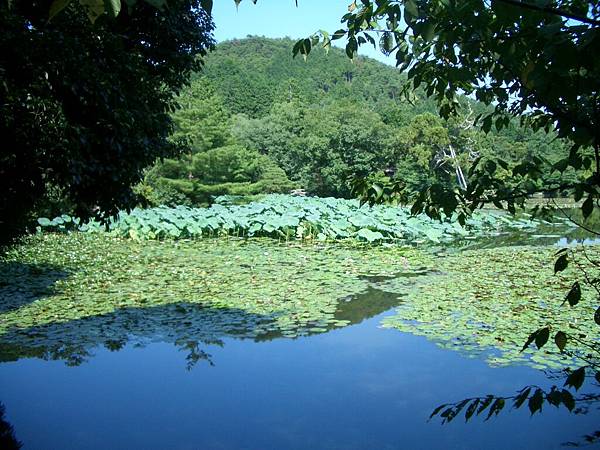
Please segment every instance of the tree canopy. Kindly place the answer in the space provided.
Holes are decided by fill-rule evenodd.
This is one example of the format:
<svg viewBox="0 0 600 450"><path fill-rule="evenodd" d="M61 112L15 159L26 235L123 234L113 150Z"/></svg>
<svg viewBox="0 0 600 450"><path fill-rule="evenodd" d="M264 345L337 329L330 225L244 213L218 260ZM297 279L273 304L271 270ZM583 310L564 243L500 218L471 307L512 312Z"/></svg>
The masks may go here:
<svg viewBox="0 0 600 450"><path fill-rule="evenodd" d="M168 138L172 130L171 112L176 106L175 94L187 83L190 73L201 68L200 56L212 45L212 20L196 0L169 0L168 7L160 11L146 2L132 3L114 19L104 14L92 24L80 3L74 3L48 21L49 1L32 2L3 0L0 4L0 127L3 142L0 159L0 235L3 242L22 233L34 209L49 195L63 197L80 217L87 217L95 211L110 215L122 208L135 205L135 199L131 187L140 177L143 169L157 158L175 154L179 147Z"/></svg>
<svg viewBox="0 0 600 450"><path fill-rule="evenodd" d="M508 126L511 115L522 117L536 129L556 130L559 136L570 140L573 144L569 152L550 169L562 172L568 167L593 169L593 175L584 182L571 184L578 198L586 195L590 206L598 194L598 183L600 179L600 99L598 91L600 83L600 64L596 56L600 53L600 5L599 1L557 0L545 2L502 0L487 2L480 0L455 1L451 0L363 0L352 2L342 20L345 27L332 34L322 32L297 42L293 49L294 54L308 55L320 41L324 47L331 47L331 40L347 37L346 54L353 59L360 45L367 44L379 45L385 53L394 54L399 68L405 71L413 89L422 86L426 93L437 101L441 115L446 118L458 111L461 96L466 94L494 108L480 118L483 129L487 132L494 126L498 129ZM474 168L469 189L456 197L451 193L434 189L423 193L423 203L444 203L451 209L465 202L472 209L481 205L481 201L504 200L511 209L515 201L540 188L536 183L540 173L540 161L523 161L511 174L524 181L516 190L496 177L496 169L506 169L506 161L501 160ZM438 209L426 208L434 216Z"/></svg>
<svg viewBox="0 0 600 450"><path fill-rule="evenodd" d="M335 47L326 52L316 47L307 61L291 58L292 40L249 37L245 39L220 43L206 59L206 65L199 76L223 101L223 106L232 116L232 136L242 144L269 156L286 171L288 177L312 194L348 197L350 192L346 177L389 170L406 189L407 200L433 183L440 182L449 189L455 186L455 166L449 147L453 147L463 170L468 172L477 157L497 156L505 159L510 169L520 163L521 157L543 158L548 167L558 161L566 151L566 145L552 133L534 132L513 120L501 131L482 132L472 125L476 114L490 111L480 102L461 97L465 112L459 117L446 120L437 116L435 102L421 89L414 90L408 98L400 94L407 79L394 68L369 58L356 57L352 63L343 51ZM549 172L542 175L535 186L550 185L554 182ZM506 183L512 186L509 172L505 171L497 175ZM578 179L573 170L569 170L569 177ZM252 77L242 76L252 72Z"/></svg>

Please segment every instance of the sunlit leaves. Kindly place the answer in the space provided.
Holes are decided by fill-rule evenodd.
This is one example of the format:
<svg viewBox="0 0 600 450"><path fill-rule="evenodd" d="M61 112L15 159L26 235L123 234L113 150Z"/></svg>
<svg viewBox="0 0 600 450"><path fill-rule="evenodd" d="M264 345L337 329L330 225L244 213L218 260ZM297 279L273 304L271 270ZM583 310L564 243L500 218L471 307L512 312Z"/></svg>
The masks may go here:
<svg viewBox="0 0 600 450"><path fill-rule="evenodd" d="M591 168L592 157L585 155L585 147L597 145L597 117L589 112L598 110L598 60L594 53L600 37L596 30L580 23L597 24L591 9L574 7L572 2L557 1L555 14L545 15L529 8L503 2L475 2L464 8L447 1L427 2L403 0L396 2L381 2L371 1L353 2L349 12L341 18L345 26L339 33L348 36L347 55L352 58L356 54L355 41L359 46L369 40L361 38L374 31L381 32L380 49L387 54L396 50L396 61L401 70L406 70L409 81L415 87L424 86L425 92L437 101L442 116L447 117L457 112L457 96L463 93L473 95L478 100L494 107L494 111L485 113L480 125L488 133L494 125L499 130L507 127L510 115L529 117L527 121L534 129L557 130L560 138L570 138L575 144L570 156L555 163L555 169L564 172L569 166L577 170ZM541 177L532 169L547 170L536 161L520 167L535 180ZM592 213L593 203L591 194L585 201L582 209L585 217ZM535 191L544 191L545 186L536 185ZM495 186L484 181L487 188L492 191ZM570 13L577 8L576 21ZM400 21L401 10L404 14L404 21ZM392 33L396 41L392 47ZM590 185L598 182L590 180Z"/></svg>
<svg viewBox="0 0 600 450"><path fill-rule="evenodd" d="M383 324L406 332L425 336L438 342L440 346L460 352L482 356L492 365L506 365L516 363L525 363L540 369L548 368L559 369L572 364L571 358L577 355L584 357L588 352L584 344L569 338L563 354L556 342L562 346L562 333L555 337L559 331L578 336L594 336L598 327L589 317L595 310L582 302L575 308L560 307L564 298L565 282L570 274L553 275L547 266L555 249L534 249L530 247L517 250L513 248L468 251L454 257L447 255L441 260L438 269L446 275L421 280L415 293L409 293L405 303L400 307L397 315L384 319ZM588 249L588 256L596 258L597 251ZM494 350L490 353L482 353L482 348Z"/></svg>
<svg viewBox="0 0 600 450"><path fill-rule="evenodd" d="M323 245L285 246L269 240L156 241L139 243L129 239L116 239L105 235L74 233L67 235L40 235L7 256L9 261L1 261L0 280L0 342L14 345L56 347L74 343L94 347L99 339L124 335L151 336L155 333L171 337L184 335L222 337L230 334L240 338L273 337L296 337L347 325L354 316L350 314L356 304L358 317L362 308L375 296L390 308L398 303L398 294L372 289L370 296L353 298L366 289L370 282L359 275L389 275L410 269L397 263L406 255L412 262L417 268L423 262L416 252L399 249L332 246L323 251ZM345 316L335 316L341 299L345 301ZM36 330L34 342L27 330Z"/></svg>
<svg viewBox="0 0 600 450"><path fill-rule="evenodd" d="M305 240L321 239L328 240L350 240L373 243L392 242L447 242L470 235L482 236L500 229L522 228L523 222L500 217L493 213L477 214L470 219L466 229L443 219L444 211L436 211L435 221L425 216L412 217L406 208L382 205L369 208L356 201L329 198L301 197L274 194L247 205L226 205L217 204L210 208L192 208L180 206L174 208L160 207L148 209L135 209L129 213L123 212L109 223L109 234L134 239L197 239L222 236L253 237L264 236L287 240L298 238ZM42 217L37 221L42 229L52 231L80 230L90 232L104 232L104 226L97 222L81 225L77 219L64 215L51 220ZM376 198L395 196L395 187L367 184L368 193ZM432 190L432 195L444 195L443 191ZM535 223L527 222L528 227L535 228Z"/></svg>

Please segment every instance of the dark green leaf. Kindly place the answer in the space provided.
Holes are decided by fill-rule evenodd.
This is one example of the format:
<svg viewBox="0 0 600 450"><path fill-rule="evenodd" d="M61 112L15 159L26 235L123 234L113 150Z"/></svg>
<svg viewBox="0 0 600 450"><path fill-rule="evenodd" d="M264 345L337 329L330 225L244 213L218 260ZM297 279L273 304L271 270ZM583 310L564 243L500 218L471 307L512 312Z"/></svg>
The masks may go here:
<svg viewBox="0 0 600 450"><path fill-rule="evenodd" d="M561 392L561 400L562 402L569 411L573 410L575 406L575 401L572 395L568 390L562 389Z"/></svg>
<svg viewBox="0 0 600 450"><path fill-rule="evenodd" d="M569 263L567 254L562 254L556 261L554 267L554 272L555 274L559 272L563 271L567 268L568 264Z"/></svg>
<svg viewBox="0 0 600 450"><path fill-rule="evenodd" d="M447 406L447 404L442 404L434 409L434 410L429 417L429 419L430 419L437 415L443 408Z"/></svg>
<svg viewBox="0 0 600 450"><path fill-rule="evenodd" d="M213 2L213 0L201 0L201 3L200 1L201 6L209 15L212 14Z"/></svg>
<svg viewBox="0 0 600 450"><path fill-rule="evenodd" d="M581 209L584 218L587 218L592 214L594 206L593 200L593 196L590 194L587 198L582 205Z"/></svg>
<svg viewBox="0 0 600 450"><path fill-rule="evenodd" d="M105 10L109 12L107 13L113 18L117 17L120 11L121 7L121 0L105 0Z"/></svg>
<svg viewBox="0 0 600 450"><path fill-rule="evenodd" d="M544 397L543 392L542 390L538 388L535 392L530 398L528 404L529 409L532 415L541 410L544 401Z"/></svg>
<svg viewBox="0 0 600 450"><path fill-rule="evenodd" d="M563 300L563 304L568 301L568 302L570 306L574 306L578 304L581 299L581 288L579 282L575 282L566 296L564 302Z"/></svg>
<svg viewBox="0 0 600 450"><path fill-rule="evenodd" d="M522 352L523 351L531 345L534 341L535 340L538 333L538 331L534 331L536 332L531 333L520 351Z"/></svg>
<svg viewBox="0 0 600 450"><path fill-rule="evenodd" d="M546 327L537 331L537 333L535 337L535 343L538 348L539 349L543 347L547 342L549 338L549 329L550 328Z"/></svg>
<svg viewBox="0 0 600 450"><path fill-rule="evenodd" d="M479 399L476 399L472 401L472 402L466 410L465 415L465 421L467 421L472 417L476 410L479 403Z"/></svg>
<svg viewBox="0 0 600 450"><path fill-rule="evenodd" d="M489 395L480 403L479 409L478 407L477 411L477 415L481 414L483 411L487 409L487 408L492 402L494 398L493 396Z"/></svg>
<svg viewBox="0 0 600 450"><path fill-rule="evenodd" d="M485 420L491 419L492 415L498 415L505 405L505 400L502 398L497 398L490 409L487 416Z"/></svg>
<svg viewBox="0 0 600 450"><path fill-rule="evenodd" d="M432 41L435 36L435 25L431 23L426 23L424 27L422 29L421 34L423 38L426 42L428 42Z"/></svg>
<svg viewBox="0 0 600 450"><path fill-rule="evenodd" d="M514 405L513 405L516 409L520 408L528 397L529 394L531 390L531 387L527 387L527 388L521 391L517 396L514 401Z"/></svg>
<svg viewBox="0 0 600 450"><path fill-rule="evenodd" d="M49 19L51 19L54 17L61 11L66 7L68 6L71 1L72 0L54 0L51 5L50 7L49 14Z"/></svg>
<svg viewBox="0 0 600 450"><path fill-rule="evenodd" d="M546 396L546 401L552 405L556 407L558 407L562 401L562 396L560 392L554 388L552 388L552 390Z"/></svg>
<svg viewBox="0 0 600 450"><path fill-rule="evenodd" d="M408 14L414 17L418 16L418 8L415 0L406 0L404 6L405 14Z"/></svg>
<svg viewBox="0 0 600 450"><path fill-rule="evenodd" d="M582 385L585 379L585 367L582 367L570 373L565 382L565 386L571 386L578 390Z"/></svg>
<svg viewBox="0 0 600 450"><path fill-rule="evenodd" d="M564 352L564 349L567 343L567 336L564 332L560 331L558 331L555 336L554 340L556 345L562 353L563 350Z"/></svg>
<svg viewBox="0 0 600 450"><path fill-rule="evenodd" d="M332 35L331 40L337 40L344 37L346 35L346 31L342 29L339 29Z"/></svg>

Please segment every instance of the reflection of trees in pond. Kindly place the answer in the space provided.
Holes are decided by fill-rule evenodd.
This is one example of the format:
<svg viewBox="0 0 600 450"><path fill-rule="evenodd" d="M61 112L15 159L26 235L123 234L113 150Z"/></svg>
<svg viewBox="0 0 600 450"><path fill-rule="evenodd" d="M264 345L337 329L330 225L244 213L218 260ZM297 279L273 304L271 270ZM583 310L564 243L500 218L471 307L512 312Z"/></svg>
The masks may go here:
<svg viewBox="0 0 600 450"><path fill-rule="evenodd" d="M123 308L110 313L59 323L55 323L23 329L13 329L0 336L0 362L17 360L21 358L34 357L49 360L63 360L69 365L78 366L94 356L93 349L102 346L111 351L119 351L129 344L141 346L154 342L170 342L186 354L187 369L191 368L200 361L205 361L210 365L214 365L210 354L201 348L210 345L224 346L223 339L227 337L263 341L285 337L284 331L277 328L277 314L261 315L233 308L209 308L200 305L180 302L156 307ZM335 318L355 324L388 310L399 303L398 294L385 292L370 286L366 291L340 302ZM309 330L309 334L327 331L335 326L324 328L315 325L314 332Z"/></svg>
<svg viewBox="0 0 600 450"><path fill-rule="evenodd" d="M500 246L533 245L542 246L557 245L572 245L580 243L598 243L598 234L593 230L600 230L600 211L594 210L588 218L583 217L581 209L577 208L559 208L544 216L545 221L536 227L535 233L530 230L503 232L496 236L487 237L483 236L473 241L467 240L455 243L452 247L457 247L473 249L484 248L494 248Z"/></svg>
<svg viewBox="0 0 600 450"><path fill-rule="evenodd" d="M399 294L387 292L369 285L365 292L353 296L340 302L334 317L339 320L347 320L351 324L356 324L380 314L398 305L401 301Z"/></svg>
<svg viewBox="0 0 600 450"><path fill-rule="evenodd" d="M532 415L542 413L544 405L567 409L571 414L584 415L593 409L600 410L600 393L587 393L573 394L569 388L579 391L586 378L585 370L581 368L574 371L569 371L563 387L552 386L549 390L534 385L526 386L513 396L500 396L489 394L484 396L467 398L454 403L441 404L431 413L430 418L438 417L443 424L447 424L462 415L467 423L477 417L484 417L486 421L499 414L508 406L515 410L526 406ZM600 443L600 429L583 436L580 440L563 443L563 445L577 447L596 443ZM600 386L600 372L595 372L593 386L597 391ZM565 375L561 371L561 375L549 373L551 378L560 378Z"/></svg>
<svg viewBox="0 0 600 450"><path fill-rule="evenodd" d="M0 448L4 450L17 450L21 448L23 444L16 438L13 427L9 422L5 420L5 409L4 405L0 401Z"/></svg>
<svg viewBox="0 0 600 450"><path fill-rule="evenodd" d="M376 287L377 283L396 278L397 275L392 276L360 277L368 280L371 283L364 292L350 296L339 301L337 309L334 315L335 320L345 321L347 326L358 324L364 321L389 310L400 304L401 298L400 294L385 291ZM284 337L283 333L279 331L274 331L259 336L255 339L259 341L267 341L279 338ZM338 327L334 325L329 325L325 331L328 331ZM323 333L320 329L311 334ZM425 274L415 273L415 277Z"/></svg>
<svg viewBox="0 0 600 450"><path fill-rule="evenodd" d="M254 330L267 323L271 323L276 317L256 315L238 309L208 308L193 304L183 303L176 303L154 307L123 308L111 313L59 323L55 323L23 329L11 329L0 337L0 361L12 361L27 357L35 357L47 360L64 360L66 364L76 366L86 361L93 356L93 349L102 345L110 351L119 351L128 343L141 346L154 342L170 342L187 353L186 359L190 368L201 359L211 363L209 354L200 349L201 345L223 345L221 339L226 336L237 337L254 337Z"/></svg>

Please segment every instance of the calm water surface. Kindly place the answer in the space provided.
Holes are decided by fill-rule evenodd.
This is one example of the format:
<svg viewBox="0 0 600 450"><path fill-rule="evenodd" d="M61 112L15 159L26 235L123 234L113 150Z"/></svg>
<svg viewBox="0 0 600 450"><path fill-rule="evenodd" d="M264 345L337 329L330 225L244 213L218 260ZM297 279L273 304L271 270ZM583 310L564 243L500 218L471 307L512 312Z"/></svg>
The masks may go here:
<svg viewBox="0 0 600 450"><path fill-rule="evenodd" d="M190 364L185 346L160 341L142 346L127 344L116 352L101 346L92 349L93 356L79 366L69 367L63 362L28 358L0 364L0 399L6 407L6 417L26 449L433 449L540 449L561 448L563 442L576 440L598 428L600 413L596 410L582 416L547 407L542 414L531 417L526 409L507 411L488 421L478 420L465 424L462 417L447 425L426 419L437 405L483 394L511 395L529 383L548 388L552 383L543 373L526 367L491 368L482 361L464 357L457 352L442 349L423 338L377 327L386 313L371 310L353 318L354 325L321 334L295 339L277 338L263 342L225 338L217 345L202 345L195 351L207 353L194 364ZM387 306L379 299L380 308Z"/></svg>
<svg viewBox="0 0 600 450"><path fill-rule="evenodd" d="M31 358L40 351L14 346L0 347L0 376L0 400L6 408L5 420L12 424L25 449L471 449L541 449L564 448L567 441L582 441L583 436L600 428L600 410L594 404L586 414L573 414L545 405L542 413L531 417L526 407L514 411L509 407L487 422L480 418L466 424L461 416L448 425L427 418L438 405L489 394L511 396L528 384L546 388L563 382L537 370L521 366L492 368L480 359L472 359L454 351L441 349L424 338L378 327L381 321L402 299L372 288L366 292L339 306L337 318L351 321L350 326L307 337L288 339L275 335L257 341L224 336L217 339L195 336L185 324L174 327L181 320L169 310L135 312L111 342L106 335L105 320L68 324L66 330L56 329L65 341L64 353L55 347L46 349L58 360ZM512 234L504 241L498 236L491 242L466 243L467 248L528 243L569 245L590 237L550 228L538 236ZM190 317L191 309L184 318L201 324L204 316Z"/></svg>

